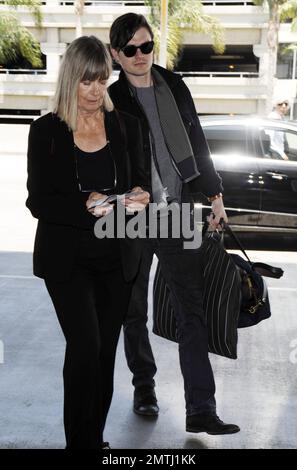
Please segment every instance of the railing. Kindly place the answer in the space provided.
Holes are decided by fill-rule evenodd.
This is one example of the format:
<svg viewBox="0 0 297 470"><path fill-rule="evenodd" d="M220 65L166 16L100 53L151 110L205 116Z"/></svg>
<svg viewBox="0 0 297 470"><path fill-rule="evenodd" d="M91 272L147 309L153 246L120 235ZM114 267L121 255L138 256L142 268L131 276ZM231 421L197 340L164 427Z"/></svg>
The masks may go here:
<svg viewBox="0 0 297 470"><path fill-rule="evenodd" d="M251 0L202 0L202 4L206 5L219 6L238 5L249 6L253 6L254 2ZM85 1L85 6L95 5L109 4L124 5L128 4L129 6L138 5L145 5L145 2L140 0L96 0L92 1ZM73 5L74 1L63 0L58 3L61 5ZM50 0L47 0L47 4L51 4Z"/></svg>
<svg viewBox="0 0 297 470"><path fill-rule="evenodd" d="M96 1L85 1L85 6L95 6L110 5L123 6L127 5L132 6L139 6L137 5L144 6L146 2L139 0L98 0ZM63 6L74 5L74 1L69 1L65 0L59 2L59 5ZM48 0L47 4L49 5L50 3Z"/></svg>
<svg viewBox="0 0 297 470"><path fill-rule="evenodd" d="M214 78L217 77L229 77L248 78L257 78L259 77L259 73L249 72L207 72L193 71L187 72L179 71L175 73L177 73L183 76L184 77L201 77L199 76L206 77Z"/></svg>
<svg viewBox="0 0 297 470"><path fill-rule="evenodd" d="M220 77L228 77L249 78L258 78L260 73L248 72L218 72L220 71L215 72L187 71L179 71L175 73L182 75L184 77L207 77L211 78ZM0 74L20 74L39 75L43 75L47 74L47 70L37 69L10 69L0 68ZM115 76L119 75L119 71L113 71L113 75Z"/></svg>
<svg viewBox="0 0 297 470"><path fill-rule="evenodd" d="M124 5L128 4L129 6L140 5L145 5L145 2L140 0L97 0L93 1L85 1L85 6L89 6L106 5L108 4L113 5ZM47 5L48 6L52 6L56 5L61 6L73 6L75 2L73 1L69 1L65 0L56 2L57 1L50 0L46 0L48 1L42 1L41 4L43 6ZM5 5L5 0L0 0L0 5Z"/></svg>
<svg viewBox="0 0 297 470"><path fill-rule="evenodd" d="M253 1L245 0L203 0L200 2L204 5L209 6L228 6L232 5L232 6L236 5L241 6L255 6L255 5Z"/></svg>
<svg viewBox="0 0 297 470"><path fill-rule="evenodd" d="M0 74L5 74L9 75L10 74L22 74L39 75L43 75L47 73L47 70L37 69L10 69L0 68Z"/></svg>
<svg viewBox="0 0 297 470"><path fill-rule="evenodd" d="M26 114L11 114L9 113L7 114L5 114L5 112L1 113L0 114L0 122L7 122L18 121L23 124L27 123L23 121L27 121L29 123L33 122L32 121L40 116L40 112L39 114L30 114L32 115Z"/></svg>
<svg viewBox="0 0 297 470"><path fill-rule="evenodd" d="M228 6L232 5L232 6L236 5L241 6L254 6L254 2L250 0L201 0L202 4L206 6ZM108 4L119 5L127 5L131 6L136 5L140 5L144 6L146 2L139 0L99 0L89 1L85 0L85 6L92 6ZM64 6L70 5L74 5L74 1L63 0L58 2L58 5ZM46 1L42 1L41 4L50 6L52 4L56 4L56 0L54 3L52 0L48 0ZM0 0L0 4L5 4L5 0Z"/></svg>

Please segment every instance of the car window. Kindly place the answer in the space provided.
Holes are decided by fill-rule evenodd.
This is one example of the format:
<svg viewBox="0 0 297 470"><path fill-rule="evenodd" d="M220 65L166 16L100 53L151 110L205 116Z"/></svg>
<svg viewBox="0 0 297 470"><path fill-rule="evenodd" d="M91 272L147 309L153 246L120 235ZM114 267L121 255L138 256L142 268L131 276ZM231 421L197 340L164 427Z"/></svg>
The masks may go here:
<svg viewBox="0 0 297 470"><path fill-rule="evenodd" d="M245 126L239 125L215 125L211 126L205 126L203 130L210 148L211 153L216 154L220 154L231 153L243 155L245 156L248 152L247 151L247 141L246 130Z"/></svg>
<svg viewBox="0 0 297 470"><path fill-rule="evenodd" d="M274 127L266 127L261 129L260 136L261 142L263 147L264 155L267 158L277 159L281 160L292 161L297 161L297 132L292 131Z"/></svg>

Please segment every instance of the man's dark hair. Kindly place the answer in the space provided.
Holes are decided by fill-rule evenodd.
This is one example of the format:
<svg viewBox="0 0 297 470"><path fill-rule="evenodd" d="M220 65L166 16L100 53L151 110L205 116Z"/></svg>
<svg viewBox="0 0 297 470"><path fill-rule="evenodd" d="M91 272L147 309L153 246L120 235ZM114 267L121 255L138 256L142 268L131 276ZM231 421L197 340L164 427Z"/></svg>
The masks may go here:
<svg viewBox="0 0 297 470"><path fill-rule="evenodd" d="M110 45L113 49L120 50L129 42L136 32L136 31L142 27L146 28L150 34L153 40L153 32L149 24L144 16L140 14L132 13L127 13L117 18L113 23L110 30Z"/></svg>

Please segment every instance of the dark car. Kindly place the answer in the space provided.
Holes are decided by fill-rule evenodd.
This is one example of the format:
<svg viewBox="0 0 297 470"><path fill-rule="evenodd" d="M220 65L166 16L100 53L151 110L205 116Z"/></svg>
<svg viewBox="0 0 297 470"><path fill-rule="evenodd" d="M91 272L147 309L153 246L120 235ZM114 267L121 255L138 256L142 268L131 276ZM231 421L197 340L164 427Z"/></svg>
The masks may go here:
<svg viewBox="0 0 297 470"><path fill-rule="evenodd" d="M235 231L240 233L240 238L244 243L245 247L251 249L262 249L297 250L297 125L292 122L241 116L202 116L200 120L217 170L223 179L224 193L224 201L230 224Z"/></svg>

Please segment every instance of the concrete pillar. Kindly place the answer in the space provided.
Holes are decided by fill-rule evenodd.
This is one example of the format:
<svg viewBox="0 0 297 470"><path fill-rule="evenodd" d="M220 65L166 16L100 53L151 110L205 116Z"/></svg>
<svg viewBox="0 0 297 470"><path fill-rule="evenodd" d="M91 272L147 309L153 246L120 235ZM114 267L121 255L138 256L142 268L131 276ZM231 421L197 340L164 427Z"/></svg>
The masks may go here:
<svg viewBox="0 0 297 470"><path fill-rule="evenodd" d="M160 46L159 59L159 63L162 67L166 68L167 64L167 42L168 30L167 26L168 22L168 0L161 0L161 8L160 29Z"/></svg>
<svg viewBox="0 0 297 470"><path fill-rule="evenodd" d="M66 49L66 43L59 43L59 33L58 28L47 28L47 42L40 44L42 53L46 55L47 71L47 79L48 79L56 84L60 63L60 58L64 53ZM48 102L47 109L41 110L42 114L47 111L51 109L52 98L49 96Z"/></svg>
<svg viewBox="0 0 297 470"><path fill-rule="evenodd" d="M47 28L47 43L41 43L41 48L42 52L46 55L47 59L47 76L55 80L56 80L58 73L60 61L60 57L64 52L66 48L66 43L59 43L59 35L58 28Z"/></svg>
<svg viewBox="0 0 297 470"><path fill-rule="evenodd" d="M270 62L270 56L268 52L267 37L267 30L262 29L261 39L261 43L253 46L253 51L255 56L259 58L259 85L265 86L266 92L266 100L261 100L261 102L258 102L258 110L259 114L263 115L267 115L271 110L271 104L272 98L274 94L277 80L275 77L270 76L271 65Z"/></svg>
<svg viewBox="0 0 297 470"><path fill-rule="evenodd" d="M267 85L269 80L268 79L268 73L269 55L267 52L267 46L263 44L258 44L253 46L253 51L255 56L259 58L259 81L261 85Z"/></svg>
<svg viewBox="0 0 297 470"><path fill-rule="evenodd" d="M253 51L255 56L259 58L259 85L267 87L268 85L268 60L269 58L267 52L267 46L263 44L257 44L253 46ZM266 99L262 99L257 101L257 115L265 116L266 110Z"/></svg>

